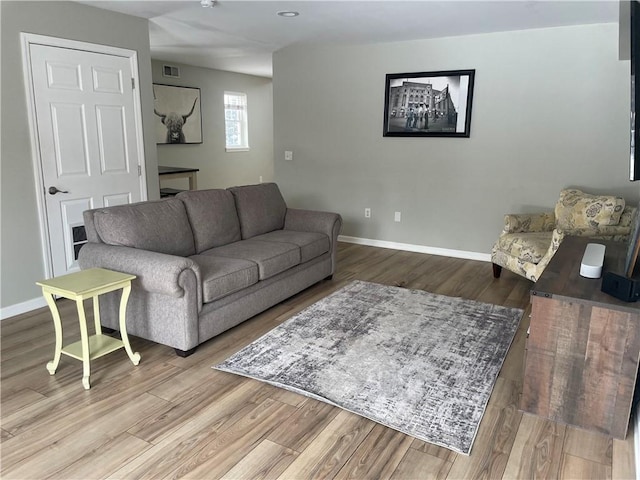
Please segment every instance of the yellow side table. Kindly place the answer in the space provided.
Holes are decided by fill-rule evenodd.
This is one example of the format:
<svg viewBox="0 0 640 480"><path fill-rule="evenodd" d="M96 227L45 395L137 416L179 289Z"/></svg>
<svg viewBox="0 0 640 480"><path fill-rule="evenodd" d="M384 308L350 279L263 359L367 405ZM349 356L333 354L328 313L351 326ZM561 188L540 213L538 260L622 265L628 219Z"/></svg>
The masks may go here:
<svg viewBox="0 0 640 480"><path fill-rule="evenodd" d="M131 282L137 276L98 268L92 268L35 283L42 287L43 295L51 311L53 317L56 338L54 360L48 363L46 367L51 375L55 374L62 353L83 362L83 375L82 382L85 389L90 389L90 360L101 357L107 354L124 347L134 365L138 365L141 357L139 353L133 352L130 346L126 329L126 308L131 289ZM122 340L103 335L101 327L98 296L122 288L122 294L119 311L119 324ZM54 294L71 300L75 300L80 324L81 340L62 348L62 326L58 309L54 299ZM95 324L95 335L88 336L83 300L92 298Z"/></svg>

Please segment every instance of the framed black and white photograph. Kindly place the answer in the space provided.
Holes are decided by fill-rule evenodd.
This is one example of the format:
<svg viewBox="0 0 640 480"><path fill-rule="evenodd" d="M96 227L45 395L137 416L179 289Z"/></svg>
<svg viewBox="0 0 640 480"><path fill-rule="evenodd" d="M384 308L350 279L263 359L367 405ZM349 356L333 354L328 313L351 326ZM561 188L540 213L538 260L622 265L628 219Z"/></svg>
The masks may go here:
<svg viewBox="0 0 640 480"><path fill-rule="evenodd" d="M385 88L384 127L383 136L414 137L470 137L471 113L475 70L446 71L387 74Z"/></svg>
<svg viewBox="0 0 640 480"><path fill-rule="evenodd" d="M156 144L197 144L202 142L201 106L200 89L198 88L153 84L156 139Z"/></svg>

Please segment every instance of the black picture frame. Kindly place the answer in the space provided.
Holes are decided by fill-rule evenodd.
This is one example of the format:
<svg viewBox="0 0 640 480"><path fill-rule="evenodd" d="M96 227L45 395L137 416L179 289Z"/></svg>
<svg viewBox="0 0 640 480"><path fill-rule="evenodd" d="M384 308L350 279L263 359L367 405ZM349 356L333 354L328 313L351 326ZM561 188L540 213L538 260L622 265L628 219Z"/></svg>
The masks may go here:
<svg viewBox="0 0 640 480"><path fill-rule="evenodd" d="M404 73L386 74L383 137L470 137L470 131L475 69L461 70Z"/></svg>
<svg viewBox="0 0 640 480"><path fill-rule="evenodd" d="M199 88L157 84L153 84L154 102L156 144L203 144L202 135L201 102L201 93Z"/></svg>

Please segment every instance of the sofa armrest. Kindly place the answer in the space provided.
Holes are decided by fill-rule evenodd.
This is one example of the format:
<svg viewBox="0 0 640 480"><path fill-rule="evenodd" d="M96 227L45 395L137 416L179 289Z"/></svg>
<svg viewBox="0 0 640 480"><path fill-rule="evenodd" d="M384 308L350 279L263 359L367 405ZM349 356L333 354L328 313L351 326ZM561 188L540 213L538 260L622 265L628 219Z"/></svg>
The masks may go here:
<svg viewBox="0 0 640 480"><path fill-rule="evenodd" d="M89 242L82 247L79 253L78 263L82 269L97 267L133 274L137 276L136 282L143 290L179 298L184 295L184 290L180 275L187 274L195 275L197 286L198 309L202 304L201 277L198 265L188 258L128 247L94 243Z"/></svg>
<svg viewBox="0 0 640 480"><path fill-rule="evenodd" d="M288 208L286 212L284 229L289 230L305 232L325 233L333 242L335 242L342 226L342 219L340 215L336 213Z"/></svg>
<svg viewBox="0 0 640 480"><path fill-rule="evenodd" d="M337 255L337 240L341 230L342 224L342 217L336 213L287 208L285 217L284 230L288 230L304 232L324 233L328 236L330 241L331 269L332 274L335 272Z"/></svg>
<svg viewBox="0 0 640 480"><path fill-rule="evenodd" d="M506 214L504 218L504 226L502 234L533 232L549 232L554 230L555 226L555 216L554 212L542 212L544 213L521 214Z"/></svg>

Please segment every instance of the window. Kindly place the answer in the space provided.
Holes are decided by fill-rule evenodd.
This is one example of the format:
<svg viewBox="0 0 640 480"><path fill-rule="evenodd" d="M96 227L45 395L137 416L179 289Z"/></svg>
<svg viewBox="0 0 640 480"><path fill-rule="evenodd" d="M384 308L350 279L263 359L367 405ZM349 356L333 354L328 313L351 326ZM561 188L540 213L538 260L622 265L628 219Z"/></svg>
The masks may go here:
<svg viewBox="0 0 640 480"><path fill-rule="evenodd" d="M240 151L249 149L248 135L247 108L247 97L245 93L229 92L224 92L225 125L226 151Z"/></svg>

